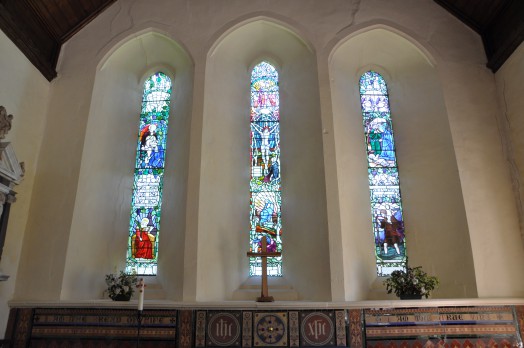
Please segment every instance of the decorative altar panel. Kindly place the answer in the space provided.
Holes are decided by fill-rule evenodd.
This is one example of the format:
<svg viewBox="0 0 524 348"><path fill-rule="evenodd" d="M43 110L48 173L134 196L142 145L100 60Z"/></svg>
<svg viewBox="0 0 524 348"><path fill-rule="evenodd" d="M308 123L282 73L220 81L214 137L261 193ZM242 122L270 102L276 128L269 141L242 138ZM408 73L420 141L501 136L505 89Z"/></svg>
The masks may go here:
<svg viewBox="0 0 524 348"><path fill-rule="evenodd" d="M522 347L522 326L516 323L522 322L522 307L502 306L492 306L490 307L461 307L427 308L388 309L382 310L370 309L364 310L364 316L366 343L367 348L447 347L452 348L493 347Z"/></svg>
<svg viewBox="0 0 524 348"><path fill-rule="evenodd" d="M521 347L524 323L524 306L487 306L483 307L442 307L389 309L371 308L347 309L280 309L276 308L249 310L205 308L185 309L146 309L139 318L137 310L110 308L12 308L5 337L10 347L232 347L314 347L393 348L438 347L461 348L484 347Z"/></svg>

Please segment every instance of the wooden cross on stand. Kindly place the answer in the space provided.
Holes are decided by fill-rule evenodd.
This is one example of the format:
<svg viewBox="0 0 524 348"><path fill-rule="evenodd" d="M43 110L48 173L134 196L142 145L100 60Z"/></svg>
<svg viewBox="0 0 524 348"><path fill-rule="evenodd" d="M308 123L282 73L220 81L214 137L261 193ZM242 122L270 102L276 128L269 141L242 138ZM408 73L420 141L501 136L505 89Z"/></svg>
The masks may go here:
<svg viewBox="0 0 524 348"><path fill-rule="evenodd" d="M261 277L262 281L261 288L261 296L257 298L257 302L273 302L274 300L273 296L269 296L268 292L267 271L267 257L276 257L281 256L281 252L267 252L267 237L263 236L261 242L261 252L248 252L247 255L249 257L262 257L262 273Z"/></svg>

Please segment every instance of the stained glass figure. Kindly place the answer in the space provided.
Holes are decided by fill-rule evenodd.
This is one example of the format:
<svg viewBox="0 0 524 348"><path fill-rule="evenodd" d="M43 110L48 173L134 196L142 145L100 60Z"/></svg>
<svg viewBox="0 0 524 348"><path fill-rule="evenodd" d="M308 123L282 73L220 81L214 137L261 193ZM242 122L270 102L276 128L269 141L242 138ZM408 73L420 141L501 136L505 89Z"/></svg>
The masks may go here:
<svg viewBox="0 0 524 348"><path fill-rule="evenodd" d="M166 141L169 113L169 103L171 95L171 79L163 73L159 72L147 78L144 84L144 88L137 145L130 223L128 234L128 246L126 268L127 273L135 272L139 275L156 275L157 271L158 249L158 241L160 226L160 218L165 157Z"/></svg>
<svg viewBox="0 0 524 348"><path fill-rule="evenodd" d="M250 190L250 251L257 252L261 250L262 238L266 238L268 251L282 251L281 194L280 152L279 96L278 73L272 65L266 62L262 62L254 67L251 76L251 119L250 128L251 140L250 151L251 167ZM269 276L282 276L282 257L267 258L268 267L267 271ZM250 276L260 276L262 271L260 258L250 258Z"/></svg>
<svg viewBox="0 0 524 348"><path fill-rule="evenodd" d="M370 191L373 231L375 239L375 250L378 276L387 276L395 270L404 269L406 264L406 247L399 180L387 86L385 81L381 75L372 70L362 75L360 82L360 90L368 163L368 175Z"/></svg>

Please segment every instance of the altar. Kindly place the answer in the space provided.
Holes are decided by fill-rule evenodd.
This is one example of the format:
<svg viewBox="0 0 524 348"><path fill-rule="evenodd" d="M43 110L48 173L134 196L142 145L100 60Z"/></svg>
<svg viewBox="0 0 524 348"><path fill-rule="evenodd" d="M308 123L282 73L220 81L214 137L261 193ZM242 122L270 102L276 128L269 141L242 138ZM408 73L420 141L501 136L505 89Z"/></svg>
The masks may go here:
<svg viewBox="0 0 524 348"><path fill-rule="evenodd" d="M164 301L146 301L143 312L138 318L137 301L123 302L114 302L106 300L77 302L19 303L12 302L5 338L9 347L199 347L367 347L371 348L452 347L522 347L522 337L524 333L524 299L462 299L458 300L414 300L402 301L322 302L277 301L272 303L259 303L243 301L232 301L216 303L171 303Z"/></svg>

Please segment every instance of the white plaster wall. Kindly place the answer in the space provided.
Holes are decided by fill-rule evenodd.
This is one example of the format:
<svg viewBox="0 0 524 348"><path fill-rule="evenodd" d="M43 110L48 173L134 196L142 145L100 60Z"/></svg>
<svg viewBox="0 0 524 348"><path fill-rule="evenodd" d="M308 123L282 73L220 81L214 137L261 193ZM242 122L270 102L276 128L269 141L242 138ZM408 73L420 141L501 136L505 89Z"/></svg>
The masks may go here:
<svg viewBox="0 0 524 348"><path fill-rule="evenodd" d="M188 142L192 83L192 64L184 50L169 38L153 32L149 32L131 39L116 50L101 66L97 72L86 134L74 213L69 240L61 299L91 299L98 296L92 289L104 288L104 275L125 268L125 260L134 172L138 127L144 80L159 70L169 75L173 82L164 178L163 203L159 239L159 272L157 277L151 277L146 281L160 283L169 293L169 298L181 297L182 283L178 281L183 275L183 250L175 246L184 244L185 218L185 205L178 202L185 202L186 190ZM98 284L94 288L88 284Z"/></svg>
<svg viewBox="0 0 524 348"><path fill-rule="evenodd" d="M15 285L19 277L18 269L22 246L26 242L25 235L28 214L33 190L41 143L44 137L49 91L49 83L5 35L1 30L0 32L0 82L0 105L4 106L9 114L14 114L12 128L3 141L11 142L19 161L24 162L26 171L22 183L14 188L17 193L17 201L12 204L9 218L7 234L0 263L0 270L5 274L10 275L8 281L0 282L0 337L4 336L9 310L6 302L14 297Z"/></svg>
<svg viewBox="0 0 524 348"><path fill-rule="evenodd" d="M85 57L80 52L78 57L66 61L64 65L72 64L76 68L62 73L53 81L49 99L48 118L44 133L51 135L44 138L41 145L38 171L35 180L35 186L27 223L26 236L22 251L19 274L14 299L58 300L60 295L71 222L75 200L87 117L94 78L94 68L87 65L75 64L75 60L81 60Z"/></svg>
<svg viewBox="0 0 524 348"><path fill-rule="evenodd" d="M524 100L522 96L524 93L524 86L522 82L524 81L524 44L521 44L499 70L495 75L499 103L501 110L499 117L499 121L501 132L501 136L504 142L507 160L511 170L514 193L520 218L520 226L522 245L524 246L524 209L523 205L524 189L524 141L522 136L524 133L524 119L523 115L524 105ZM518 243L515 239L515 245L517 251L518 249Z"/></svg>
<svg viewBox="0 0 524 348"><path fill-rule="evenodd" d="M524 92L524 60L524 44L521 44L499 70L495 75L498 95L501 112L500 116L502 128L509 133L509 137L510 141L507 145L508 149L509 162L515 175L513 178L514 188L518 200L522 215L522 200L524 196L523 178L524 158L524 139L522 135L524 132L524 119L522 116L524 108L524 99L521 97Z"/></svg>
<svg viewBox="0 0 524 348"><path fill-rule="evenodd" d="M359 90L359 78L365 71L374 70L381 74L388 84L406 230L407 255L412 266L421 265L430 273L438 276L441 281L441 286L434 296L441 298L476 297L474 270L463 200L453 146L440 83L435 68L415 46L400 36L384 29L375 29L354 36L339 46L334 53L330 65L332 79L333 111L340 195L341 221L346 269L346 300L358 300L368 298L387 298L382 288L373 293L369 293L369 288L375 280L376 274L373 255L365 250L371 250L374 245L370 215L370 206L367 176L367 165ZM455 267L460 262L461 268Z"/></svg>
<svg viewBox="0 0 524 348"><path fill-rule="evenodd" d="M262 20L240 26L223 38L209 54L206 73L206 94L204 105L203 149L202 154L199 231L199 274L203 275L199 282L197 299L223 300L230 298L232 293L248 276L246 252L249 248L249 132L250 80L251 68L263 59L267 59L274 64L279 72L280 91L282 202L283 242L283 275L298 292L301 299L314 300L330 299L328 246L322 150L322 143L315 55L302 40L281 26Z"/></svg>
<svg viewBox="0 0 524 348"><path fill-rule="evenodd" d="M499 131L498 120L504 115L498 100L494 76L485 66L485 59L478 64L467 64L451 61L439 66L440 76L445 83L444 94L453 137L465 204L475 267L478 297L524 297L524 278L517 276L521 271L524 264L524 250L519 230L519 224L515 196L512 190L509 167L502 145L507 135Z"/></svg>

